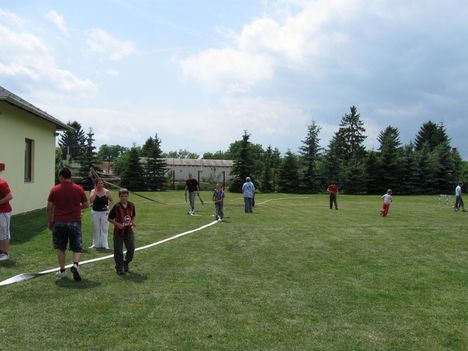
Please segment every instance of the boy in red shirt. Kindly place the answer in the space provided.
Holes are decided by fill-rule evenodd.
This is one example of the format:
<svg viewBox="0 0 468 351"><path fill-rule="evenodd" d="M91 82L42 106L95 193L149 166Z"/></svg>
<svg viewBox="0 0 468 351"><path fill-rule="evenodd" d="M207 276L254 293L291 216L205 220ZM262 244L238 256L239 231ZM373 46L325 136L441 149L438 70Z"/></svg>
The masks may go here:
<svg viewBox="0 0 468 351"><path fill-rule="evenodd" d="M330 203L330 209L332 209L334 204L336 210L338 210L337 206L337 202L336 197L337 199L338 188L336 184L334 183L332 183L328 186L327 191L329 193Z"/></svg>
<svg viewBox="0 0 468 351"><path fill-rule="evenodd" d="M117 274L122 275L129 272L129 264L132 260L134 255L135 247L134 228L136 224L134 219L136 215L134 203L128 201L129 191L123 188L119 190L119 194L120 202L114 205L109 214L108 221L114 225L114 235L113 237L115 266ZM123 252L123 247L124 243L127 250L125 258Z"/></svg>
<svg viewBox="0 0 468 351"><path fill-rule="evenodd" d="M8 184L4 179L0 178L0 261L8 260L9 258L8 252L11 235L10 234L10 221L12 209L9 203L13 198L11 191Z"/></svg>

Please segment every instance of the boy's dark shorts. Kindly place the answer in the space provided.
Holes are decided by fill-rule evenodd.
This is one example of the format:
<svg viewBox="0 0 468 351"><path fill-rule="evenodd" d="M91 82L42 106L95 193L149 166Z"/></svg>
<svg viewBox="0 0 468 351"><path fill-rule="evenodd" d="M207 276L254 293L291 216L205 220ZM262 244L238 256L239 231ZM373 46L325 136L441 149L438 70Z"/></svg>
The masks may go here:
<svg viewBox="0 0 468 351"><path fill-rule="evenodd" d="M54 249L57 249L64 252L67 248L68 241L70 244L70 250L74 252L83 252L82 241L81 222L77 221L78 222L55 222L52 229L53 237L53 241Z"/></svg>

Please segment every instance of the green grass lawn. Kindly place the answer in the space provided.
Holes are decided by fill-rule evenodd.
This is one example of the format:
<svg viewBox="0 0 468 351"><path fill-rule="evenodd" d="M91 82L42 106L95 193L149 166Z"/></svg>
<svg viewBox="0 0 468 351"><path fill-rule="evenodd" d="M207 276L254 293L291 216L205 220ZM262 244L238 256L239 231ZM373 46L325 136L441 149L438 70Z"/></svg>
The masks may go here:
<svg viewBox="0 0 468 351"><path fill-rule="evenodd" d="M379 216L381 201L378 196L338 196L339 211L329 210L326 195L298 196L284 194L258 195L253 214L244 214L241 195L228 193L225 204L225 220L203 230L146 250L136 252L131 275L116 276L112 259L81 266L83 281L59 280L52 274L0 288L1 307L0 350L468 350L468 213L454 213L451 206L440 203L436 196L395 197L387 219ZM146 193L164 204L152 202L130 195L137 207L137 246L142 246L209 223L213 220L213 204L198 207L198 216L188 216L182 192ZM0 280L25 272L37 272L58 266L43 211L12 217L12 234L11 261L0 262ZM83 219L84 247L89 247L92 238L90 216L87 210ZM86 248L82 261L110 254ZM201 196L207 201L211 194L204 192Z"/></svg>

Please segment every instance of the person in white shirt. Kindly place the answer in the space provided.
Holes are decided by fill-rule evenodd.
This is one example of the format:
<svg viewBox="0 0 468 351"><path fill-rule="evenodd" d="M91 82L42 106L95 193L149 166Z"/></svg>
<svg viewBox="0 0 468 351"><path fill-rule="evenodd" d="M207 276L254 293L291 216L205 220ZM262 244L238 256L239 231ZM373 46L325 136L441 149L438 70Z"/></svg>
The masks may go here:
<svg viewBox="0 0 468 351"><path fill-rule="evenodd" d="M456 201L454 206L454 210L457 211L459 211L461 207L462 209L462 211L465 212L467 211L464 209L464 205L462 197L462 190L463 182L459 182L455 189L455 195Z"/></svg>
<svg viewBox="0 0 468 351"><path fill-rule="evenodd" d="M380 198L383 198L383 206L380 212L380 214L382 217L386 217L388 213L390 205L392 201L392 190L390 189L388 189L386 194L385 194Z"/></svg>

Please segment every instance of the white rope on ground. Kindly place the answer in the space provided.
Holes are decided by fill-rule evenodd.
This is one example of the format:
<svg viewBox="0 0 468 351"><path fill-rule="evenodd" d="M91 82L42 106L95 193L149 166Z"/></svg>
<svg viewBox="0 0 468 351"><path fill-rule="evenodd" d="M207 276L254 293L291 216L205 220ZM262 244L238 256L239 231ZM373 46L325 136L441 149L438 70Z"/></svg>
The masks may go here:
<svg viewBox="0 0 468 351"><path fill-rule="evenodd" d="M288 197L276 198L265 200L266 201L256 203L256 205L262 205L272 201L288 200L293 199L305 199L310 198L307 196L297 196L293 197Z"/></svg>
<svg viewBox="0 0 468 351"><path fill-rule="evenodd" d="M47 274L59 271L61 267L58 267L35 273L23 273L12 277L7 279L0 282L0 286L8 285L23 281L29 280L36 277ZM181 237L185 236L204 229L209 227L219 222L220 221L214 221L202 226L173 236L159 241L151 244L136 248L135 251L138 251L150 248ZM113 254L80 262L80 266L83 265L109 259L114 257ZM66 269L71 267L73 264L68 264L70 265L65 266Z"/></svg>

